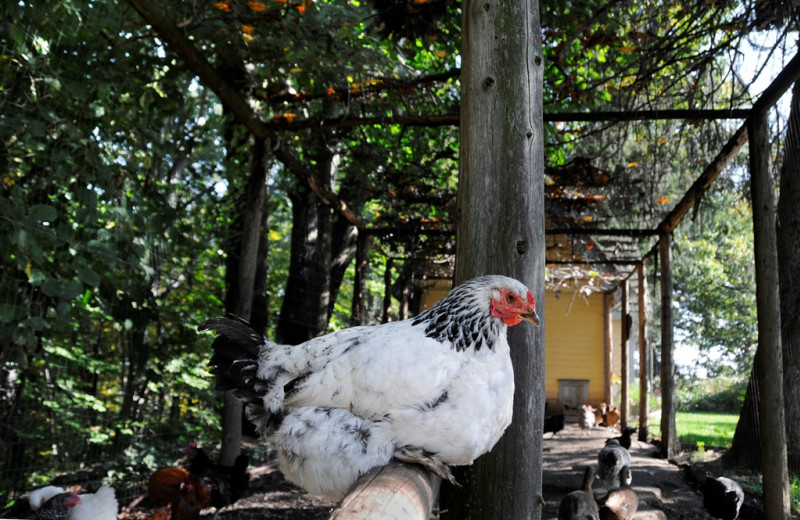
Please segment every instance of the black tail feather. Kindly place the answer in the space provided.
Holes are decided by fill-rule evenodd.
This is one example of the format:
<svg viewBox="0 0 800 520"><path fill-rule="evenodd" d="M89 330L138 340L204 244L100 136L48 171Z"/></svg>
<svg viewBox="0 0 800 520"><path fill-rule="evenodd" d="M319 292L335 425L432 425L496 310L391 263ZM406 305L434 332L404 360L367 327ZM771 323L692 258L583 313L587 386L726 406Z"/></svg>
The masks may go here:
<svg viewBox="0 0 800 520"><path fill-rule="evenodd" d="M213 354L209 362L211 372L215 377L215 386L217 390L233 390L236 396L246 404L246 413L249 420L255 424L259 433L267 434L278 418L263 408L263 399L271 387L269 383L257 378L259 353L267 342L265 337L244 320L232 315L224 318L208 319L198 330L210 330L216 332L217 336L212 344Z"/></svg>

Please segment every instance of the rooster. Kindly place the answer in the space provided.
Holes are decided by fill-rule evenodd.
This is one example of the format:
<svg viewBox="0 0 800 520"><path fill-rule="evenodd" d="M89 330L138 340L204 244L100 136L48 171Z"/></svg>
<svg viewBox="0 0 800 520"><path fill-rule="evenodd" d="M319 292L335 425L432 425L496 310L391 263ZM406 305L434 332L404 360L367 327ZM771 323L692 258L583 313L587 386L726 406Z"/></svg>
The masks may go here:
<svg viewBox="0 0 800 520"><path fill-rule="evenodd" d="M68 502L73 503L71 507L67 507L68 511L67 516L68 520L116 520L118 509L118 504L114 488L103 484L95 493L86 493L69 498ZM41 507L52 498L65 493L65 489L55 486L47 486L33 492L29 498L29 503L33 509Z"/></svg>
<svg viewBox="0 0 800 520"><path fill-rule="evenodd" d="M151 475L148 485L148 494L151 501L157 506L164 507L153 515L154 519L163 520L167 518L174 520L197 520L201 510L209 504L211 496L208 488L201 478L193 475L186 469L176 466L159 468Z"/></svg>
<svg viewBox="0 0 800 520"><path fill-rule="evenodd" d="M446 479L453 480L449 465L466 465L493 447L511 422L514 381L506 328L527 320L539 325L533 294L518 280L496 275L477 278L460 285L427 311L409 320L342 330L292 346L271 343L244 321L232 317L209 320L200 328L217 332L211 362L219 390L232 389L245 404L248 417L277 450L280 468L288 479L314 494L340 499L362 474L393 459L421 464Z"/></svg>
<svg viewBox="0 0 800 520"><path fill-rule="evenodd" d="M233 466L227 466L212 463L206 452L195 443L191 443L187 449L190 457L189 472L193 475L200 478L210 491L210 504L218 510L232 504L238 500L249 487L250 476L248 472L249 458L241 453L235 460Z"/></svg>

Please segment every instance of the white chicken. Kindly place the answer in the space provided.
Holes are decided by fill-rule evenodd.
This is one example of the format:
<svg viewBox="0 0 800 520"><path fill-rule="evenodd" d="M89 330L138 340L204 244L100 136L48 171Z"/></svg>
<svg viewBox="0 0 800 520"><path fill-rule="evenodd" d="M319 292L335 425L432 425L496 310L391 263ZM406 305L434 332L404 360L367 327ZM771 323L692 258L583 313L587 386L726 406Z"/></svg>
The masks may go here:
<svg viewBox="0 0 800 520"><path fill-rule="evenodd" d="M415 318L386 324L345 329L293 346L273 344L241 319L225 318L209 320L201 328L218 332L211 361L219 390L233 389L246 405L247 416L278 451L279 464L286 478L313 493L341 499L360 476L375 467L387 464L391 459L422 464L443 477L452 479L448 465L467 465L492 448L511 422L514 381L506 328L527 320L538 325L534 296L522 282L504 276L494 275L473 279L453 289L445 298Z"/></svg>
<svg viewBox="0 0 800 520"><path fill-rule="evenodd" d="M77 496L75 505L69 509L67 520L116 520L118 509L118 504L113 487L103 484L95 493L86 493ZM47 486L36 490L29 497L29 503L34 512L54 496L65 493L64 488L53 486Z"/></svg>

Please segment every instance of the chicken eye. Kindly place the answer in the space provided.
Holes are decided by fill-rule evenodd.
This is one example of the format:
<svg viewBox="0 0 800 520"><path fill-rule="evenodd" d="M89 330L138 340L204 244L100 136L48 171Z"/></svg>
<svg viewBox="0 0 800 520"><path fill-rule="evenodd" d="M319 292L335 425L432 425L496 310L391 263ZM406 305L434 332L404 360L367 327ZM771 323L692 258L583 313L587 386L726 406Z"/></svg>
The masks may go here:
<svg viewBox="0 0 800 520"><path fill-rule="evenodd" d="M514 295L509 293L509 294L506 295L506 302L509 303L509 304L514 302L515 300L515 299Z"/></svg>

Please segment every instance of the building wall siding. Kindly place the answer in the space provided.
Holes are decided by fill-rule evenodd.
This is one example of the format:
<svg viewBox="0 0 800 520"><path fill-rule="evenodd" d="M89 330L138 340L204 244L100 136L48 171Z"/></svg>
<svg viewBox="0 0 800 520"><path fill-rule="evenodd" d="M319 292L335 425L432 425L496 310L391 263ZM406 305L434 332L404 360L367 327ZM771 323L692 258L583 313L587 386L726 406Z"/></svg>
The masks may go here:
<svg viewBox="0 0 800 520"><path fill-rule="evenodd" d="M604 382L605 384L603 297L603 293L593 293L585 298L579 294L573 298L572 290L562 290L558 299L555 291L547 291L545 301L546 315L545 338L545 388L547 401L554 403L558 401L559 393L558 379L577 380L589 380L588 397L591 404L596 405L604 400Z"/></svg>

